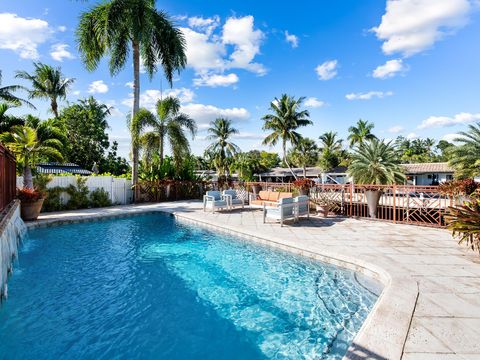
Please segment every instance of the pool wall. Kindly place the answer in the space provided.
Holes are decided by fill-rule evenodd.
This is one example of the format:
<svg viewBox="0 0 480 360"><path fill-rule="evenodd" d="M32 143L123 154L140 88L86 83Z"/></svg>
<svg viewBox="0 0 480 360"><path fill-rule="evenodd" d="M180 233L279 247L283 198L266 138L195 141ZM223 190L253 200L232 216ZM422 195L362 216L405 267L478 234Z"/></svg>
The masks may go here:
<svg viewBox="0 0 480 360"><path fill-rule="evenodd" d="M13 261L17 254L19 241L26 231L26 228L20 216L20 203L16 201L8 208L7 208L0 221L0 299L7 297L8 291L7 282L9 273L12 271Z"/></svg>

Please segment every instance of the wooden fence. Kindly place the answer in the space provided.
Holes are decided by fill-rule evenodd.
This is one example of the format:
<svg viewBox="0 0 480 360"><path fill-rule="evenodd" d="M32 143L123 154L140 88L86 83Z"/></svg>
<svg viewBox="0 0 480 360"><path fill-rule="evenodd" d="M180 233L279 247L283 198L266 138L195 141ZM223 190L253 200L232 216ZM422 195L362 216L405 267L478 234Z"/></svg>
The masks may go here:
<svg viewBox="0 0 480 360"><path fill-rule="evenodd" d="M319 203L326 200L334 205L334 212L343 216L362 218L369 218L368 206L365 192L370 189L376 189L382 191L376 214L376 219L396 223L401 223L437 227L445 227L444 215L448 207L454 205L455 200L445 195L440 194L436 186L383 185L379 186L345 184L327 184L323 185L317 185L310 189L310 196L313 202ZM258 190L286 191L290 192L295 190L292 183L276 183L256 182L254 183L246 183L247 188Z"/></svg>
<svg viewBox="0 0 480 360"><path fill-rule="evenodd" d="M0 212L2 212L14 199L16 195L16 163L14 155L10 152L0 143Z"/></svg>

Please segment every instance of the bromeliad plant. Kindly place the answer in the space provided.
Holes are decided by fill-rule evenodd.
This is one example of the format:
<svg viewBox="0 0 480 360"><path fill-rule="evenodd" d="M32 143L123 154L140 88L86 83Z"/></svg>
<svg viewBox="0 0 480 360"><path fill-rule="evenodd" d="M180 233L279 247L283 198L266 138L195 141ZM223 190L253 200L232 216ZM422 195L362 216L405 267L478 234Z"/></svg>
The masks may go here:
<svg viewBox="0 0 480 360"><path fill-rule="evenodd" d="M459 239L459 244L464 243L474 251L480 251L480 194L477 193L472 196L472 200L463 204L463 205L456 207L450 207L447 215L444 216L448 227L452 232L453 236Z"/></svg>

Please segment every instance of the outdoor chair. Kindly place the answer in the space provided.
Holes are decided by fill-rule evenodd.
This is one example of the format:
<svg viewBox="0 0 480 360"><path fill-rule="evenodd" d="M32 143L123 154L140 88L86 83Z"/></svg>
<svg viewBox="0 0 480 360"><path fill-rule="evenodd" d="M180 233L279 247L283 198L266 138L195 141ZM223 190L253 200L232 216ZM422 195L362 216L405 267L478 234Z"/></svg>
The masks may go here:
<svg viewBox="0 0 480 360"><path fill-rule="evenodd" d="M299 217L303 216L307 216L308 219L309 217L310 210L309 205L310 201L308 196L304 195L300 195L300 196L294 198L294 201L293 199L295 205L294 210L296 219L297 221Z"/></svg>
<svg viewBox="0 0 480 360"><path fill-rule="evenodd" d="M236 206L240 206L244 208L245 203L243 199L240 199L237 195L237 191L232 189L228 190L224 190L223 192L223 196L226 200L228 205L230 208L234 208Z"/></svg>
<svg viewBox="0 0 480 360"><path fill-rule="evenodd" d="M280 223L282 227L285 219L295 219L296 216L294 211L295 203L293 202L293 198L283 198L278 200L276 207L270 207L264 204L263 209L263 221L265 224L267 218L276 220L281 222Z"/></svg>
<svg viewBox="0 0 480 360"><path fill-rule="evenodd" d="M217 209L223 209L227 208L228 210L228 203L226 197L219 192L221 191L208 191L205 193L207 194L203 196L203 208L204 212L208 209L212 211L213 213Z"/></svg>

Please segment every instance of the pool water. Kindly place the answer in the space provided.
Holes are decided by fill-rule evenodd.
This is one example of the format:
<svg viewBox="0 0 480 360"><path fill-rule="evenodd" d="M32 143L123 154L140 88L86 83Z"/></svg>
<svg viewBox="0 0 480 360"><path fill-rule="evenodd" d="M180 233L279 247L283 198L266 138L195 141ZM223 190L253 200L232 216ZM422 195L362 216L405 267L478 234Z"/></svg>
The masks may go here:
<svg viewBox="0 0 480 360"><path fill-rule="evenodd" d="M125 218L31 230L21 247L14 273L9 282L9 299L0 306L0 359L303 359L341 359L376 300L379 285L350 271L240 240L230 235L217 234L193 225L183 225L167 214L150 214Z"/></svg>

